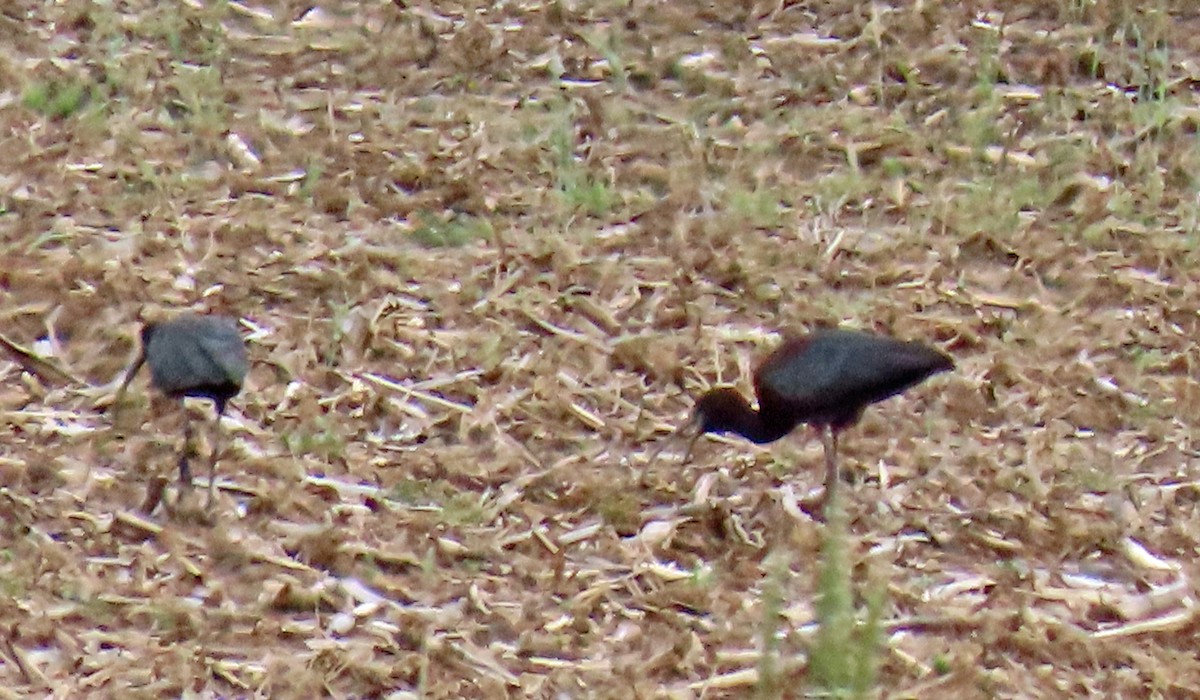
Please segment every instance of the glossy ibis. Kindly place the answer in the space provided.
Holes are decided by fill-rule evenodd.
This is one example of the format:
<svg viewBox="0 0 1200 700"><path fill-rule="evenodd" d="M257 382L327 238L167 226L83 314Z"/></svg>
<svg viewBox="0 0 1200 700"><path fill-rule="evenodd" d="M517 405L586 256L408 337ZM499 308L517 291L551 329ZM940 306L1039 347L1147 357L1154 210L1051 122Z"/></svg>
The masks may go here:
<svg viewBox="0 0 1200 700"><path fill-rule="evenodd" d="M212 501L216 462L219 451L220 423L228 401L239 392L248 369L246 348L235 320L227 317L186 314L171 320L144 324L141 333L142 352L121 385L115 401L118 410L125 391L143 364L149 363L152 385L168 396L181 399L185 397L205 398L214 401L216 413L216 433L210 465L208 503ZM185 409L185 436L179 464L181 482L191 486L192 480L188 463L189 450L192 439L192 428Z"/></svg>
<svg viewBox="0 0 1200 700"><path fill-rule="evenodd" d="M741 393L730 387L716 388L704 394L697 403L693 423L699 429L686 450L689 454L697 439L705 433L734 432L756 443L768 443L783 437L803 422L821 430L826 460L825 503L829 501L838 480L837 443L839 432L856 423L867 406L898 394L934 374L954 368L953 359L940 351L916 341L905 341L855 330L823 329L801 337L787 337L782 345L767 357L754 372L753 381L759 405L756 412Z"/></svg>

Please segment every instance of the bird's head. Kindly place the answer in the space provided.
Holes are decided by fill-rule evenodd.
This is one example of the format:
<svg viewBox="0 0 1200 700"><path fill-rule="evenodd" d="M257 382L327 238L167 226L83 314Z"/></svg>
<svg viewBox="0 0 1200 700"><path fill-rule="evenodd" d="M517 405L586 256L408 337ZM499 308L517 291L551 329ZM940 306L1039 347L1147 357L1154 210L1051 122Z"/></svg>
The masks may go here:
<svg viewBox="0 0 1200 700"><path fill-rule="evenodd" d="M696 404L691 421L680 431L685 434L691 433L684 455L684 464L688 463L695 444L704 433L735 431L742 422L745 414L752 411L746 399L733 387L720 387L709 391L702 395Z"/></svg>
<svg viewBox="0 0 1200 700"><path fill-rule="evenodd" d="M742 394L732 387L720 387L709 391L700 397L695 407L692 421L700 433L732 431L743 422L742 417L748 412L752 412L748 403Z"/></svg>

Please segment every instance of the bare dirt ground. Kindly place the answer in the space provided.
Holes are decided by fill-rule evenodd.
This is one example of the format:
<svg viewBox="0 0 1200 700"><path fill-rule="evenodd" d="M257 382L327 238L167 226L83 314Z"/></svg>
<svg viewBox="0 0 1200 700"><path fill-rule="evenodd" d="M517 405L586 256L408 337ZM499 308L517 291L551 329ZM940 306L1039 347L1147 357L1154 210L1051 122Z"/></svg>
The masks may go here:
<svg viewBox="0 0 1200 700"><path fill-rule="evenodd" d="M109 2L12 0L0 7L0 309L5 353L0 363L0 696L16 697L734 698L759 693L763 630L777 630L778 696L805 694L821 527L795 506L820 487L820 443L803 431L763 450L739 440L704 440L688 466L675 446L650 459L707 385L739 384L784 329L834 322L926 340L955 355L959 368L872 410L844 441L855 590L885 590L878 697L1196 697L1200 692L1195 586L1200 487L1192 429L1200 414L1196 369L1200 144L1200 18L1183 2L542 2ZM188 308L242 317L254 364L244 393L232 402L215 512L138 510L155 476L174 477L181 411L137 383L135 399L115 425L106 403L136 347L138 322Z"/></svg>

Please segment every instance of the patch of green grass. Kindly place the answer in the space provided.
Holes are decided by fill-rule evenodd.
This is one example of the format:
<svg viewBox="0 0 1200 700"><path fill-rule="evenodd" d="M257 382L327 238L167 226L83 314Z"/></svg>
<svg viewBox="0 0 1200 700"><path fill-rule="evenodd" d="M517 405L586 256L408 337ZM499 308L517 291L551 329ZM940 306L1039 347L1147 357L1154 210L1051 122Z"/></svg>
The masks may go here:
<svg viewBox="0 0 1200 700"><path fill-rule="evenodd" d="M476 492L462 491L443 481L424 481L410 480L396 484L388 495L389 499L405 505L438 508L441 523L452 526L481 525L486 514L480 496Z"/></svg>
<svg viewBox="0 0 1200 700"><path fill-rule="evenodd" d="M1170 406L1157 401L1151 401L1143 405L1133 405L1128 407L1123 415L1126 425L1142 427L1149 422L1159 420L1170 420L1176 416L1176 411Z"/></svg>
<svg viewBox="0 0 1200 700"><path fill-rule="evenodd" d="M1113 37L1119 42L1123 40L1132 42L1134 47L1129 67L1131 71L1131 83L1137 87L1139 101L1161 100L1166 96L1171 75L1171 58L1167 39L1171 20L1164 8L1151 6L1141 8L1136 12L1131 12Z"/></svg>
<svg viewBox="0 0 1200 700"><path fill-rule="evenodd" d="M312 455L324 459L329 459L341 454L345 448L346 440L336 429L333 421L324 416L317 416L307 430L288 431L283 433L282 440L286 449L293 455Z"/></svg>
<svg viewBox="0 0 1200 700"><path fill-rule="evenodd" d="M167 107L170 114L188 130L198 137L209 139L217 139L228 130L229 111L224 91L224 79L220 70L212 66L198 65L177 61L173 66L174 74L169 81L176 99Z"/></svg>
<svg viewBox="0 0 1200 700"><path fill-rule="evenodd" d="M559 145L566 131L564 128L553 140L559 153L557 175L557 190L563 204L570 212L582 212L591 216L599 217L611 212L618 200L617 195L607 183L585 170L581 164L577 162L570 147Z"/></svg>
<svg viewBox="0 0 1200 700"><path fill-rule="evenodd" d="M95 597L89 597L85 599L79 599L69 594L64 594L63 598L72 599L76 602L75 612L81 617L98 625L111 625L122 616L122 608L115 603Z"/></svg>
<svg viewBox="0 0 1200 700"><path fill-rule="evenodd" d="M154 601L131 611L130 618L139 619L144 624L149 621L149 628L156 632L165 633L181 633L190 634L195 632L195 621L192 616L193 611L173 600L170 601Z"/></svg>
<svg viewBox="0 0 1200 700"><path fill-rule="evenodd" d="M53 119L64 119L74 115L84 108L93 97L93 87L80 81L68 79L57 81L45 81L33 83L26 87L22 95L22 104L27 108Z"/></svg>
<svg viewBox="0 0 1200 700"><path fill-rule="evenodd" d="M1018 232L1022 230L1021 216L1023 212L1039 211L1047 205L1052 195L1048 188L1044 187L1036 174L1008 170L989 173L981 173L974 179L963 183L960 187L960 195L947 203L951 216L966 233L982 231L994 234L1005 232Z"/></svg>
<svg viewBox="0 0 1200 700"><path fill-rule="evenodd" d="M154 11L139 15L140 21L136 27L137 34L165 44L173 59L200 64L212 64L222 60L230 53L223 22L228 12L228 1L218 0L197 8L173 5L162 5Z"/></svg>
<svg viewBox="0 0 1200 700"><path fill-rule="evenodd" d="M865 200L879 191L879 184L875 179L847 168L830 174L817 182L811 197L807 199L808 207L817 215L831 215L837 213L851 203Z"/></svg>
<svg viewBox="0 0 1200 700"><path fill-rule="evenodd" d="M478 495L472 492L465 492L457 491L450 494L448 498L441 504L441 519L443 523L453 526L474 525L483 525L485 512Z"/></svg>
<svg viewBox="0 0 1200 700"><path fill-rule="evenodd" d="M960 130L964 143L974 150L979 158L986 147L1001 144L1003 136L999 125L1003 107L1000 98L994 95L988 95L983 99L982 104L963 112L957 121L956 127Z"/></svg>
<svg viewBox="0 0 1200 700"><path fill-rule="evenodd" d="M819 565L816 610L819 627L809 658L809 676L814 686L829 697L842 698L866 698L875 685L881 642L881 617L884 604L884 588L879 586L868 595L864 621L858 622L853 600L854 596L848 553L849 539L847 516L836 491L826 509L827 520Z"/></svg>
<svg viewBox="0 0 1200 700"><path fill-rule="evenodd" d="M1107 493L1120 489L1120 481L1113 473L1111 469L1100 468L1089 462L1081 462L1081 466L1071 471L1070 476L1074 483L1080 490L1095 493Z"/></svg>
<svg viewBox="0 0 1200 700"><path fill-rule="evenodd" d="M685 94L690 98L696 98L708 93L716 82L705 69L688 66L681 57L670 63L665 70L664 78L675 80L680 84ZM693 117L697 124L703 120L699 117Z"/></svg>
<svg viewBox="0 0 1200 700"><path fill-rule="evenodd" d="M726 192L726 203L730 211L750 225L759 228L779 228L783 223L783 211L779 194L770 190L764 189L747 190L743 189L732 189Z"/></svg>
<svg viewBox="0 0 1200 700"><path fill-rule="evenodd" d="M203 178L196 178L193 171L179 167L179 163L168 161L142 161L135 163L125 163L117 168L115 180L121 185L125 203L147 212L168 212L174 209L172 202L187 192L194 192L207 186Z"/></svg>
<svg viewBox="0 0 1200 700"><path fill-rule="evenodd" d="M75 233L53 229L49 229L34 237L26 246L24 252L28 254L38 250L56 248L70 243L75 237Z"/></svg>
<svg viewBox="0 0 1200 700"><path fill-rule="evenodd" d="M551 161L550 167L559 199L569 213L581 213L595 217L601 217L610 213L620 202L620 197L604 176L590 171L576 154L578 146L575 136L573 107L566 100L553 100L536 105L541 108L529 110L531 120L525 123L521 132L528 138L543 142L549 153Z"/></svg>
<svg viewBox="0 0 1200 700"><path fill-rule="evenodd" d="M953 668L951 660L946 655L938 654L933 658L931 666L937 675L946 675L952 672Z"/></svg>
<svg viewBox="0 0 1200 700"><path fill-rule="evenodd" d="M304 176L298 188L298 194L302 199L311 200L315 187L319 182L324 171L324 164L319 158L310 158L304 170Z"/></svg>
<svg viewBox="0 0 1200 700"><path fill-rule="evenodd" d="M621 57L620 51L621 47L617 36L611 32L602 37L597 33L583 33L583 38L593 50L597 51L606 61L610 69L613 82L619 90L624 91L628 84L628 73L625 61Z"/></svg>
<svg viewBox="0 0 1200 700"><path fill-rule="evenodd" d="M329 332L327 342L322 349L320 356L324 364L331 367L339 365L341 361L341 356L345 334L346 323L355 306L349 301L338 302L330 299L329 306Z"/></svg>
<svg viewBox="0 0 1200 700"><path fill-rule="evenodd" d="M781 450L777 456L773 453L765 467L766 471L773 477L778 478L782 478L795 473L799 465L803 464L798 453L793 452L792 450Z"/></svg>
<svg viewBox="0 0 1200 700"><path fill-rule="evenodd" d="M439 505L443 494L437 482L425 480L405 480L397 483L388 494L389 499L407 506L422 506Z"/></svg>
<svg viewBox="0 0 1200 700"><path fill-rule="evenodd" d="M766 576L763 585L761 597L762 616L760 624L760 654L758 666L758 678L756 686L756 697L765 700L784 697L782 684L778 668L779 633L783 607L783 590L789 569L788 556L781 551L774 551L765 562Z"/></svg>
<svg viewBox="0 0 1200 700"><path fill-rule="evenodd" d="M589 175L574 177L565 177L560 184L560 191L563 200L569 209L583 212L589 215L599 217L610 213L619 200L618 196L609 185Z"/></svg>
<svg viewBox="0 0 1200 700"><path fill-rule="evenodd" d="M1162 350L1155 348L1134 347L1130 350L1130 354L1134 367L1139 373L1143 373L1152 368L1160 367L1161 368L1166 367L1169 361L1169 357Z"/></svg>
<svg viewBox="0 0 1200 700"><path fill-rule="evenodd" d="M990 98L994 93L995 86L1001 76L1002 65L999 54L1000 44L1000 31L998 27L980 26L973 33L978 39L969 49L975 60L975 86L980 95Z"/></svg>
<svg viewBox="0 0 1200 700"><path fill-rule="evenodd" d="M477 240L490 240L495 234L490 222L485 219L463 214L455 214L442 218L431 215L420 216L420 223L409 235L421 245L428 248L460 247Z"/></svg>
<svg viewBox="0 0 1200 700"><path fill-rule="evenodd" d="M716 573L713 567L707 564L699 563L693 567L687 580L690 585L699 589L711 589L716 585L717 581Z"/></svg>
<svg viewBox="0 0 1200 700"><path fill-rule="evenodd" d="M24 597L29 590L29 581L20 579L10 575L0 575L0 594L10 598L17 598ZM13 556L11 550L5 550L4 560L10 563Z"/></svg>
<svg viewBox="0 0 1200 700"><path fill-rule="evenodd" d="M596 505L596 510L605 522L620 532L627 532L636 531L641 521L641 515L640 502L630 490L620 489L618 490L602 492L599 500Z"/></svg>
<svg viewBox="0 0 1200 700"><path fill-rule="evenodd" d="M903 161L892 157L885 157L881 163L881 169L884 175L889 178L896 178L905 176L907 169Z"/></svg>

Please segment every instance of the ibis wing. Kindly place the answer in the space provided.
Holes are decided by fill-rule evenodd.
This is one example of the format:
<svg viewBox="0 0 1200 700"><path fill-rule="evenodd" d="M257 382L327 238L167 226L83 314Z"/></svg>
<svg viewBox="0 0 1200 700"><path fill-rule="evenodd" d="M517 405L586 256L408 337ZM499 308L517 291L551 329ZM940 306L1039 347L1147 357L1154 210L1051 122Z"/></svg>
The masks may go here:
<svg viewBox="0 0 1200 700"><path fill-rule="evenodd" d="M151 338L148 354L155 384L167 393L182 393L199 388L233 384L240 386L249 367L244 343L234 324L226 319L204 317L184 319L159 327Z"/></svg>
<svg viewBox="0 0 1200 700"><path fill-rule="evenodd" d="M947 370L953 365L948 357L936 350L920 344L848 330L831 330L817 333L805 338L789 340L766 360L757 372L756 389L763 407L785 407L802 422L839 423L852 422L866 405L882 400L899 393L937 372Z"/></svg>
<svg viewBox="0 0 1200 700"><path fill-rule="evenodd" d="M224 334L204 336L198 339L199 348L208 358L210 364L220 369L223 379L240 387L248 370L248 360L244 341L234 328L231 334Z"/></svg>

